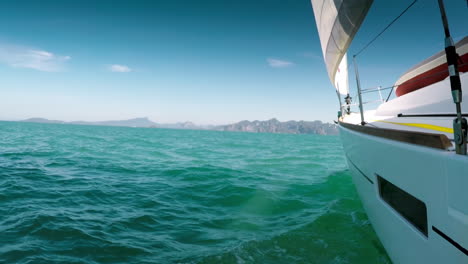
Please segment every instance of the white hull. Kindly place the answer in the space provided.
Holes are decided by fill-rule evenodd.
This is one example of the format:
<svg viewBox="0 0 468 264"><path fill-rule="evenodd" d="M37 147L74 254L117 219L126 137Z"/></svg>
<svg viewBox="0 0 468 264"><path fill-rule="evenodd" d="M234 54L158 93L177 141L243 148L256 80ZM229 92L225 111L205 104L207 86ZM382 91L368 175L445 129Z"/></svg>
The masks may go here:
<svg viewBox="0 0 468 264"><path fill-rule="evenodd" d="M405 143L365 134L340 126L340 133L350 169L358 192L372 224L382 243L394 263L468 263L468 256L466 251L468 247L468 159L453 152ZM427 210L427 236L406 218L383 199L379 191L379 179L377 175L413 196L424 203ZM404 203L398 205L405 207Z"/></svg>
<svg viewBox="0 0 468 264"><path fill-rule="evenodd" d="M360 113L351 112L352 103L347 83L346 53L373 0L311 0L322 47L323 54L331 82L335 86L340 102L339 122L342 141L354 182L373 227L394 263L433 263L468 264L468 156L456 154L465 148L455 144L454 139L464 130L453 126L456 108L450 91L456 87L454 65L447 66L447 57L452 58L454 48L458 53L458 67L463 95L459 93L462 103L458 113L468 116L468 38L461 39L457 45L434 55L411 69L400 78L390 92L395 88L398 97L389 101L380 96L381 104L376 110L363 111L362 95L371 92L381 92L380 88L361 90L357 66L355 68L360 107ZM392 24L394 20L354 56L358 55ZM443 1L439 1L441 15L445 17ZM404 14L414 3L413 1L400 15ZM344 105L340 94L346 95ZM449 29L444 20L444 26L447 34ZM463 121L458 118L459 125Z"/></svg>

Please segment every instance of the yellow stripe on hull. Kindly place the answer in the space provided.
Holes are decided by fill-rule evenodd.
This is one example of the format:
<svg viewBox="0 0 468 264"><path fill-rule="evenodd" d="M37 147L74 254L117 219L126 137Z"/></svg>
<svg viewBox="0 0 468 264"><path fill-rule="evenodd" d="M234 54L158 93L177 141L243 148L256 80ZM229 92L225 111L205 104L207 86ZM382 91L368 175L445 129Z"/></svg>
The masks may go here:
<svg viewBox="0 0 468 264"><path fill-rule="evenodd" d="M406 126L415 127L431 130L433 130L446 133L454 133L454 130L451 128L444 127L435 125L418 123L403 123L380 120L377 120L377 122L381 122L393 124Z"/></svg>

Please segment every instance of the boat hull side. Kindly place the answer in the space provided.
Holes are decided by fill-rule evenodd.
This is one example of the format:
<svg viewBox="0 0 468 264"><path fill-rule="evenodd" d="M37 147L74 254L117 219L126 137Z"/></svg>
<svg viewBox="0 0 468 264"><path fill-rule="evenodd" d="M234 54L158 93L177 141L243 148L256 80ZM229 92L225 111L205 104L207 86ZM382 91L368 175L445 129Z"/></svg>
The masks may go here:
<svg viewBox="0 0 468 264"><path fill-rule="evenodd" d="M394 263L468 263L468 255L462 250L468 248L468 193L458 186L468 183L468 158L446 151L396 141L365 134L340 126L340 134L350 170L357 190L370 220L383 245ZM379 177L383 178L424 203L427 209L427 236L412 224L384 200L379 193ZM434 231L434 227L445 234L446 238ZM455 243L462 248L456 248Z"/></svg>

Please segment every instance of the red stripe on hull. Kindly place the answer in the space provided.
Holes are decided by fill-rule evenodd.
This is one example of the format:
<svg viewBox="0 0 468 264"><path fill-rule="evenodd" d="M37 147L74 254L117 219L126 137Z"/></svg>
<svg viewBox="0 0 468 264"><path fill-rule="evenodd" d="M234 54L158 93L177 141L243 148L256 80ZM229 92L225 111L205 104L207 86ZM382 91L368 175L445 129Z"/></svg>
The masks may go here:
<svg viewBox="0 0 468 264"><path fill-rule="evenodd" d="M416 76L403 83L399 85L395 92L397 97L404 95L422 88L432 84L443 80L449 76L447 68L447 62ZM468 52L460 57L459 64L459 72L468 72Z"/></svg>

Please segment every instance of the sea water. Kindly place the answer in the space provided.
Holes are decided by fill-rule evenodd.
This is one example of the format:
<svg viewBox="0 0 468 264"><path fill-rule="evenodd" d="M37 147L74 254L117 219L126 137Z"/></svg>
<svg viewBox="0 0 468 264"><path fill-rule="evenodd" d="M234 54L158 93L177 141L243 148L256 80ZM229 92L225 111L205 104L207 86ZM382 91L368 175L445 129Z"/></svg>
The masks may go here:
<svg viewBox="0 0 468 264"><path fill-rule="evenodd" d="M369 222L353 185L338 136L301 135L139 128L0 122L0 263L391 263Z"/></svg>

